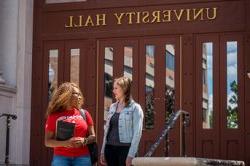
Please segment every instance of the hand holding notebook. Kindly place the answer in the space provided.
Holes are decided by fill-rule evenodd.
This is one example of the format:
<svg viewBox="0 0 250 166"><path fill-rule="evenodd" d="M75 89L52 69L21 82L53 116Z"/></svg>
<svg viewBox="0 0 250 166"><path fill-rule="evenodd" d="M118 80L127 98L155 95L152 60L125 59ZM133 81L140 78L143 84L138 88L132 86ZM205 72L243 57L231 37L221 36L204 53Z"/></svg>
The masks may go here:
<svg viewBox="0 0 250 166"><path fill-rule="evenodd" d="M68 122L61 120L57 122L56 129L56 139L62 141L67 140L73 137L74 135L75 124L73 123Z"/></svg>

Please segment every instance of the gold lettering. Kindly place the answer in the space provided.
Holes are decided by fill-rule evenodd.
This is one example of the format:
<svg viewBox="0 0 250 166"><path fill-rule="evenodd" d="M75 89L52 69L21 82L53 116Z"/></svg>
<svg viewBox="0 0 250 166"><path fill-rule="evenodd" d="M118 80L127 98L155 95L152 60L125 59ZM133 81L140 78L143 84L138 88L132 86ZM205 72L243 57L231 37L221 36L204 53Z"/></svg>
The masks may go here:
<svg viewBox="0 0 250 166"><path fill-rule="evenodd" d="M69 16L69 24L67 24L69 25L65 24L65 28L72 28L73 26L73 16Z"/></svg>
<svg viewBox="0 0 250 166"><path fill-rule="evenodd" d="M137 18L136 23L139 24L140 22L140 16L141 12L137 12Z"/></svg>
<svg viewBox="0 0 250 166"><path fill-rule="evenodd" d="M135 12L130 12L125 14L129 17L128 20L128 24L132 24L132 15L135 15Z"/></svg>
<svg viewBox="0 0 250 166"><path fill-rule="evenodd" d="M187 21L190 21L190 9L186 9L187 15Z"/></svg>
<svg viewBox="0 0 250 166"><path fill-rule="evenodd" d="M209 8L206 8L207 12L207 18L210 20L214 20L217 16L217 8L215 6L213 9L213 16L211 17L209 17Z"/></svg>
<svg viewBox="0 0 250 166"><path fill-rule="evenodd" d="M199 16L200 14L200 20L204 20L203 15L204 10L203 12L204 9L202 7L201 9L197 10L199 9L193 9L194 16L193 19L196 20ZM198 10L198 12L195 11Z"/></svg>
<svg viewBox="0 0 250 166"><path fill-rule="evenodd" d="M78 22L78 24L75 24L74 22L74 27L82 27L83 26L82 21L82 15L79 15L81 16L77 16L79 17Z"/></svg>
<svg viewBox="0 0 250 166"><path fill-rule="evenodd" d="M181 9L179 13L178 14L176 10L173 10L175 14L178 21L180 21L180 20L182 17L184 9Z"/></svg>
<svg viewBox="0 0 250 166"><path fill-rule="evenodd" d="M160 20L160 11L153 11L152 16L153 16L153 20L151 21L151 23L154 23L156 21L158 23L162 21ZM157 20L157 21L156 20Z"/></svg>
<svg viewBox="0 0 250 166"><path fill-rule="evenodd" d="M125 13L120 13L120 15L119 15L116 13L114 13L115 16L117 20L117 24L121 24L121 20L123 16Z"/></svg>
<svg viewBox="0 0 250 166"><path fill-rule="evenodd" d="M96 20L97 18L96 22L96 26L105 25L106 25L106 14L96 14Z"/></svg>
<svg viewBox="0 0 250 166"><path fill-rule="evenodd" d="M119 25L123 24L124 22L128 24L138 24L159 23L163 22L180 21L186 21L213 20L217 18L218 11L218 7L210 7L212 8L206 7L208 8L189 8L160 10L148 11L132 11L120 13L113 13L114 17L115 15L116 24ZM96 14L95 17L90 15L85 16L85 15L72 16L68 16L66 22L64 26L66 28L73 28L93 26L103 26L107 25L107 21L106 19L108 15L104 14Z"/></svg>
<svg viewBox="0 0 250 166"><path fill-rule="evenodd" d="M147 11L143 11L142 14L143 15L142 22L145 23L149 23L149 12Z"/></svg>
<svg viewBox="0 0 250 166"><path fill-rule="evenodd" d="M84 26L89 26L90 23L90 26L94 26L93 20L92 20L91 16L88 16Z"/></svg>
<svg viewBox="0 0 250 166"><path fill-rule="evenodd" d="M163 13L163 17L162 21L165 22L170 22L171 20L171 10L165 10L161 13Z"/></svg>

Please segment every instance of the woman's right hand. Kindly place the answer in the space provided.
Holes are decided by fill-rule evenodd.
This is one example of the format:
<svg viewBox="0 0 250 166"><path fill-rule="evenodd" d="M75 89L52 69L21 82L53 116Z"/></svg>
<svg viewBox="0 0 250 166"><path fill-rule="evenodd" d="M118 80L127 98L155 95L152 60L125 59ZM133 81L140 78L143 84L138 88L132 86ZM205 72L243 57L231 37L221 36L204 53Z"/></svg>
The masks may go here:
<svg viewBox="0 0 250 166"><path fill-rule="evenodd" d="M100 164L103 165L107 165L106 162L104 154L101 154L100 157Z"/></svg>
<svg viewBox="0 0 250 166"><path fill-rule="evenodd" d="M86 138L84 137L73 137L65 141L63 141L63 146L69 148L78 148L86 145L83 145L83 143Z"/></svg>
<svg viewBox="0 0 250 166"><path fill-rule="evenodd" d="M73 141L69 139L70 140L67 140L63 141L63 147L71 148L74 147L74 141Z"/></svg>
<svg viewBox="0 0 250 166"><path fill-rule="evenodd" d="M77 147L77 145L79 141L77 142L75 138L74 137L67 140L63 141L63 146L68 148L72 148L75 147L73 148Z"/></svg>

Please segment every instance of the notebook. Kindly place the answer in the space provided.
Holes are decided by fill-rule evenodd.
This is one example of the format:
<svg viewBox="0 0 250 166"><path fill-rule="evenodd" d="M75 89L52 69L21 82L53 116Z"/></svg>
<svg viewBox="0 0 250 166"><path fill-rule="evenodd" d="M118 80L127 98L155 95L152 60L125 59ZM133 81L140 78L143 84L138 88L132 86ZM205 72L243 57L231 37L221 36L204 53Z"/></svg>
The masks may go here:
<svg viewBox="0 0 250 166"><path fill-rule="evenodd" d="M68 122L61 120L60 119L57 123L56 130L56 138L57 140L61 140L62 141L67 140L73 137L74 133L75 125L76 124Z"/></svg>

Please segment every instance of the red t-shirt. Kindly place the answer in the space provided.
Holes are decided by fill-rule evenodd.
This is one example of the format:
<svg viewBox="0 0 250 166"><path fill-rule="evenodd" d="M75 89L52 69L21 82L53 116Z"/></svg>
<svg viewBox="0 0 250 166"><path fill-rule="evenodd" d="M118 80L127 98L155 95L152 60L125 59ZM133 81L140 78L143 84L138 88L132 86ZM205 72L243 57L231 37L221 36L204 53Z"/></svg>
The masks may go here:
<svg viewBox="0 0 250 166"><path fill-rule="evenodd" d="M86 136L88 132L88 126L93 126L93 121L91 116L86 110L85 112L86 118L86 122L83 118L78 110L74 108L75 109L70 110L66 110L61 112L57 112L52 114L48 116L46 123L45 130L46 131L54 132L55 134L56 128L56 124L58 120L61 120L73 123L75 123L74 137L86 137ZM89 153L87 146L83 146L79 148L54 147L54 154L57 155L73 157L85 155L88 155Z"/></svg>

